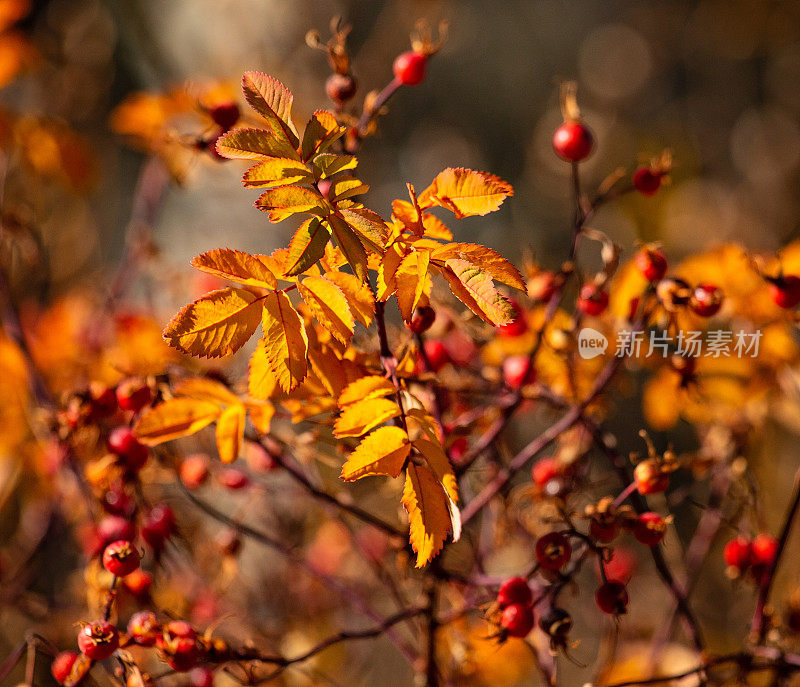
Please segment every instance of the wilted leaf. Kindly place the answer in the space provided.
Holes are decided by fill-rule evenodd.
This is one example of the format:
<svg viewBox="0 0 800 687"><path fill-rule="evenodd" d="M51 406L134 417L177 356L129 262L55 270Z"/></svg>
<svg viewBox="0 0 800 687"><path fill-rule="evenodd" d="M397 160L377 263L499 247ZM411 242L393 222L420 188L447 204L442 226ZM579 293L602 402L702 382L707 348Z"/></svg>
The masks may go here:
<svg viewBox="0 0 800 687"><path fill-rule="evenodd" d="M417 555L416 567L422 567L441 551L451 526L449 506L444 490L435 476L428 468L410 463L407 468L405 486L402 498L402 502L409 516L410 524L410 542Z"/></svg>
<svg viewBox="0 0 800 687"><path fill-rule="evenodd" d="M384 398L372 398L360 401L347 406L334 424L334 433L338 438L347 437L355 437L363 435L389 419L400 415L400 408L396 403Z"/></svg>
<svg viewBox="0 0 800 687"><path fill-rule="evenodd" d="M212 250L193 258L191 262L192 266L201 271L248 286L254 286L272 289L277 288L277 281L275 276L266 265L256 257L247 253L236 250L222 248Z"/></svg>
<svg viewBox="0 0 800 687"><path fill-rule="evenodd" d="M139 441L149 446L154 446L167 441L194 434L216 420L222 412L218 404L207 401L188 398L176 398L164 402L146 411L141 417L135 426L134 431Z"/></svg>
<svg viewBox="0 0 800 687"><path fill-rule="evenodd" d="M301 224L289 245L286 276L295 276L305 271L322 258L331 235L330 228L318 218L314 217Z"/></svg>
<svg viewBox="0 0 800 687"><path fill-rule="evenodd" d="M307 125L304 133L301 147L303 160L309 160L316 155L325 151L346 132L346 127L340 125L331 113L323 110L319 110L313 114Z"/></svg>
<svg viewBox="0 0 800 687"><path fill-rule="evenodd" d="M163 335L166 341L174 347L184 352L201 357L220 357L234 353L252 336L261 319L261 301L252 293L244 289L234 288L228 288L208 293L179 311L165 329Z"/></svg>
<svg viewBox="0 0 800 687"><path fill-rule="evenodd" d="M336 284L324 277L318 276L309 276L298 284L299 292L317 319L335 338L344 343L348 343L353 334L354 328L354 321L346 297Z"/></svg>
<svg viewBox="0 0 800 687"><path fill-rule="evenodd" d="M396 478L402 470L411 448L406 432L399 427L388 426L378 428L361 441L342 468L341 478L347 481L353 481L362 477L372 475L386 475Z"/></svg>
<svg viewBox="0 0 800 687"><path fill-rule="evenodd" d="M282 158L270 158L259 163L248 169L242 177L242 183L247 188L260 188L281 186L310 181L312 177L311 173L301 161Z"/></svg>
<svg viewBox="0 0 800 687"><path fill-rule="evenodd" d="M267 191L258 198L255 204L257 208L269 214L270 221L276 223L294 214L310 211L323 206L325 202L321 195L316 191L310 188L298 186L284 186Z"/></svg>
<svg viewBox="0 0 800 687"><path fill-rule="evenodd" d="M271 369L275 375L279 385L284 391L288 392L295 388L307 374L307 355L308 339L302 319L292 305L288 297L283 292L272 292L265 297L263 310L264 350Z"/></svg>
<svg viewBox="0 0 800 687"><path fill-rule="evenodd" d="M246 413L244 404L240 403L229 407L218 417L216 429L216 442L220 460L225 463L231 463L238 458L244 438L244 434Z"/></svg>
<svg viewBox="0 0 800 687"><path fill-rule="evenodd" d="M491 174L462 168L448 168L440 173L419 197L419 203L424 208L436 205L449 209L459 218L476 215L484 215L497 210L506 198L513 195L513 189L510 184Z"/></svg>
<svg viewBox="0 0 800 687"><path fill-rule="evenodd" d="M489 274L479 268L469 261L457 259L448 259L445 264L445 269L441 272L448 282L453 293L476 314L492 324L497 325L507 324L514 318L515 314L511 305L496 289Z"/></svg>

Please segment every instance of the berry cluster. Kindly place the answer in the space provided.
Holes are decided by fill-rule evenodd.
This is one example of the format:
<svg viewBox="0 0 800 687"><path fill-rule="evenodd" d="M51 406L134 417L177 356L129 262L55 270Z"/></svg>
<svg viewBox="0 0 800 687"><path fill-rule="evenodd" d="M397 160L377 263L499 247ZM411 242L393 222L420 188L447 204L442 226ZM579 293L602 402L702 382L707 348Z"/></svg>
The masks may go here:
<svg viewBox="0 0 800 687"><path fill-rule="evenodd" d="M758 586L764 582L777 553L778 547L778 541L772 535L762 532L751 540L741 536L732 539L725 545L723 553L724 559L731 577L739 577L747 573Z"/></svg>

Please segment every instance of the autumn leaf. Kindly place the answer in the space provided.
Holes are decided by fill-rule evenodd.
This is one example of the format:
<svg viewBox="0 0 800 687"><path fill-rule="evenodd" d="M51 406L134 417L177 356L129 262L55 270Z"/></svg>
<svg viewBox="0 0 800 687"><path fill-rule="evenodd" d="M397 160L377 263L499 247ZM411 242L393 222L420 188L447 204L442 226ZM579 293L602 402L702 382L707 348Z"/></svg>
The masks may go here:
<svg viewBox="0 0 800 687"><path fill-rule="evenodd" d="M220 415L222 411L218 404L206 401L189 398L175 398L164 402L157 406L146 411L141 417L133 429L139 441L149 446L154 446L164 442L194 434L215 421Z"/></svg>
<svg viewBox="0 0 800 687"><path fill-rule="evenodd" d="M454 294L477 315L490 323L498 326L509 323L516 316L509 302L498 293L489 274L467 260L455 259L446 260L442 273Z"/></svg>
<svg viewBox="0 0 800 687"><path fill-rule="evenodd" d="M430 252L425 250L411 252L402 260L395 274L398 305L404 321L410 322L414 308L416 308L422 295L430 290L430 280L428 276L428 267L430 259Z"/></svg>
<svg viewBox="0 0 800 687"><path fill-rule="evenodd" d="M411 448L406 432L402 428L391 426L385 426L377 429L364 438L348 458L342 469L341 478L347 481L353 481L369 475L385 475L397 478L402 470Z"/></svg>
<svg viewBox="0 0 800 687"><path fill-rule="evenodd" d="M323 197L315 190L306 187L290 185L276 188L265 192L257 199L255 206L262 211L268 213L271 222L276 223L294 214L305 212L309 212L322 207L325 203Z"/></svg>
<svg viewBox="0 0 800 687"><path fill-rule="evenodd" d="M293 96L280 81L263 73L252 71L244 73L242 80L242 87L245 98L252 108L266 120L277 137L283 137L293 148L297 148L299 141L297 131L291 119L291 109L293 101Z"/></svg>
<svg viewBox="0 0 800 687"><path fill-rule="evenodd" d="M297 386L307 374L307 357L308 339L302 319L284 292L272 292L265 297L263 311L264 351L272 371L277 379L279 385L285 392L289 392Z"/></svg>
<svg viewBox="0 0 800 687"><path fill-rule="evenodd" d="M272 132L264 129L244 128L236 128L222 135L216 140L216 150L221 156L232 159L256 159L265 157L272 158L292 159L299 160L299 154L286 140L275 138Z"/></svg>
<svg viewBox="0 0 800 687"><path fill-rule="evenodd" d="M360 401L378 398L382 398L394 393L397 390L391 380L379 375L370 375L356 380L350 383L342 392L339 396L338 401L340 408L344 408L349 405Z"/></svg>
<svg viewBox="0 0 800 687"><path fill-rule="evenodd" d="M244 252L225 248L211 250L194 258L191 262L192 266L201 271L248 286L253 286L272 289L277 288L277 281L275 276L264 263L256 257Z"/></svg>
<svg viewBox="0 0 800 687"><path fill-rule="evenodd" d="M216 433L216 442L220 460L225 463L231 463L238 458L244 438L246 411L244 404L240 403L232 405L222 412L217 420Z"/></svg>
<svg viewBox="0 0 800 687"><path fill-rule="evenodd" d="M305 271L322 258L331 235L330 228L318 218L314 217L301 224L290 243L287 262L288 266L285 272L285 276L295 276Z"/></svg>
<svg viewBox="0 0 800 687"><path fill-rule="evenodd" d="M255 428L262 434L268 434L270 430L271 422L275 412L275 407L269 401L259 402L247 401L246 406L248 415Z"/></svg>
<svg viewBox="0 0 800 687"><path fill-rule="evenodd" d="M447 498L441 485L433 473L426 467L410 463L407 468L405 486L402 498L402 502L409 516L410 526L410 543L417 554L416 567L422 567L441 551L451 527L450 513Z"/></svg>
<svg viewBox="0 0 800 687"><path fill-rule="evenodd" d="M346 297L353 315L363 326L369 327L374 315L375 307L375 298L370 286L353 275L348 273L337 271L330 271L325 274L326 278L336 284Z"/></svg>
<svg viewBox="0 0 800 687"><path fill-rule="evenodd" d="M357 437L365 434L376 427L392 418L400 415L400 407L393 401L383 398L370 398L348 405L334 423L334 433L337 438L348 437Z"/></svg>
<svg viewBox="0 0 800 687"><path fill-rule="evenodd" d="M270 398L274 392L277 385L277 379L271 367L266 354L266 345L263 337L259 342L250 359L249 367L248 388L248 392L251 397L256 399L265 400Z"/></svg>
<svg viewBox="0 0 800 687"><path fill-rule="evenodd" d="M361 195L366 193L370 190L368 185L355 178L349 177L342 177L333 181L328 192L328 197L333 201L339 201L351 198L357 195Z"/></svg>
<svg viewBox="0 0 800 687"><path fill-rule="evenodd" d="M510 184L491 174L462 168L448 168L440 173L419 197L420 206L425 208L437 205L449 209L459 218L477 215L484 215L497 210L506 198L513 195L513 189Z"/></svg>
<svg viewBox="0 0 800 687"><path fill-rule="evenodd" d="M362 244L358 237L345 221L335 215L333 215L328 218L330 225L339 247L356 275L362 282L366 281L367 275L367 260L366 253Z"/></svg>
<svg viewBox="0 0 800 687"><path fill-rule="evenodd" d="M421 454L443 488L447 498L454 543L459 540L461 533L461 519L459 510L457 506L458 498L458 488L457 479L445 452L438 439L434 440L422 438L418 438L413 443L414 448Z"/></svg>
<svg viewBox="0 0 800 687"><path fill-rule="evenodd" d="M258 163L247 170L242 177L242 183L245 188L257 188L274 187L307 182L312 179L311 173L301 161L284 158L271 158Z"/></svg>
<svg viewBox="0 0 800 687"><path fill-rule="evenodd" d="M386 250L383 256L378 270L377 287L377 298L381 301L385 301L397 290L397 284L396 273L406 254L403 246L397 243L392 243Z"/></svg>
<svg viewBox="0 0 800 687"><path fill-rule="evenodd" d="M324 277L318 276L309 276L298 284L298 289L303 299L319 322L336 338L343 343L348 343L354 333L354 321L346 297L336 284Z"/></svg>
<svg viewBox="0 0 800 687"><path fill-rule="evenodd" d="M252 292L238 288L227 288L208 293L179 311L165 329L163 333L164 339L172 346L186 353L197 356L215 358L231 354L238 350L254 333L261 319L261 302Z"/></svg>
<svg viewBox="0 0 800 687"><path fill-rule="evenodd" d="M388 227L382 218L376 213L365 208L355 207L349 208L340 208L339 212L346 222L359 236L363 241L377 252L382 253L388 236Z"/></svg>
<svg viewBox="0 0 800 687"><path fill-rule="evenodd" d="M340 125L331 113L323 110L319 110L313 114L306 126L303 137L301 148L303 160L309 160L327 149L346 132L346 127Z"/></svg>
<svg viewBox="0 0 800 687"><path fill-rule="evenodd" d="M330 153L320 153L314 157L312 162L317 171L319 178L328 178L340 172L356 168L358 163L356 157L351 155L338 155Z"/></svg>
<svg viewBox="0 0 800 687"><path fill-rule="evenodd" d="M183 396L215 403L225 406L230 405L234 405L240 403L239 398L223 384L214 380L207 378L191 378L178 383L172 391L177 396Z"/></svg>
<svg viewBox="0 0 800 687"><path fill-rule="evenodd" d="M515 266L496 252L482 245L465 243L453 243L439 247L433 251L431 259L440 262L445 262L450 258L463 259L471 262L486 272L495 280L522 291L526 291L527 287L525 280Z"/></svg>

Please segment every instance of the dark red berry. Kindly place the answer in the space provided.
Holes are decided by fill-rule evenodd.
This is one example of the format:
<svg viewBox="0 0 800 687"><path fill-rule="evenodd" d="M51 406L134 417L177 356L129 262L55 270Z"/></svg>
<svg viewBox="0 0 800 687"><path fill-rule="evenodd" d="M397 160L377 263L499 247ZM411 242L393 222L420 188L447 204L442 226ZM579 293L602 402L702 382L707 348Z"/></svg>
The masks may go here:
<svg viewBox="0 0 800 687"><path fill-rule="evenodd" d="M411 319L407 326L413 333L420 334L428 330L434 323L436 316L435 310L429 306L419 306L413 311Z"/></svg>
<svg viewBox="0 0 800 687"><path fill-rule="evenodd" d="M54 659L51 665L51 673L56 682L62 684L67 681L71 674L76 661L79 657L78 653L71 651L62 651Z"/></svg>
<svg viewBox="0 0 800 687"><path fill-rule="evenodd" d="M616 615L626 614L629 601L629 596L626 587L622 582L616 581L608 581L600 586L597 590L595 595L595 599L598 606L604 613Z"/></svg>
<svg viewBox="0 0 800 687"><path fill-rule="evenodd" d="M240 110L237 104L232 101L227 101L216 104L208 109L208 114L214 122L226 132L236 124L240 117Z"/></svg>
<svg viewBox="0 0 800 687"><path fill-rule="evenodd" d="M185 458L181 463L179 468L179 472L182 482L190 489L195 489L202 485L208 477L209 473L208 464L209 462L207 456L200 454L193 454Z"/></svg>
<svg viewBox="0 0 800 687"><path fill-rule="evenodd" d="M136 613L131 617L127 626L127 631L135 643L144 646L153 646L161 633L161 628L153 611L141 611Z"/></svg>
<svg viewBox="0 0 800 687"><path fill-rule="evenodd" d="M123 426L115 428L110 434L107 443L107 445L110 451L120 457L131 470L137 470L144 466L148 458L149 453L147 447L139 442L130 428Z"/></svg>
<svg viewBox="0 0 800 687"><path fill-rule="evenodd" d="M428 339L423 344L425 353L427 357L432 372L438 372L446 364L450 361L450 355L442 341L438 339Z"/></svg>
<svg viewBox="0 0 800 687"><path fill-rule="evenodd" d="M751 543L751 565L762 565L767 566L771 565L777 553L778 545L778 540L771 535L763 533L756 536Z"/></svg>
<svg viewBox="0 0 800 687"><path fill-rule="evenodd" d="M580 291L579 297L577 301L577 308L586 315L593 316L599 316L605 311L609 303L609 297L607 292L597 285L590 283L583 286Z"/></svg>
<svg viewBox="0 0 800 687"><path fill-rule="evenodd" d="M91 401L91 413L93 418L101 418L110 416L117 410L117 404L116 395L114 389L98 382L91 382L89 388L89 393Z"/></svg>
<svg viewBox="0 0 800 687"><path fill-rule="evenodd" d="M408 51L399 55L395 60L393 64L393 72L397 80L403 85L410 86L417 85L423 81L425 76L428 57L425 53L413 51Z"/></svg>
<svg viewBox="0 0 800 687"><path fill-rule="evenodd" d="M637 268L648 282L657 282L664 278L668 267L667 259L662 251L651 247L646 246L639 251L635 257L635 264Z"/></svg>
<svg viewBox="0 0 800 687"><path fill-rule="evenodd" d="M92 660L101 661L111 656L117 649L119 645L119 635L115 626L106 621L83 625L78 634L78 646L81 652Z"/></svg>
<svg viewBox="0 0 800 687"><path fill-rule="evenodd" d="M535 552L537 560L542 567L548 570L555 571L563 567L571 558L572 549L569 541L566 536L558 532L551 532L539 538L535 547Z"/></svg>
<svg viewBox="0 0 800 687"><path fill-rule="evenodd" d="M632 576L636 566L636 556L629 550L620 546L615 546L609 559L604 564L605 571L608 577L613 579L627 582ZM598 565L598 577L600 575Z"/></svg>
<svg viewBox="0 0 800 687"><path fill-rule="evenodd" d="M748 568L751 562L751 543L743 537L740 536L733 539L726 544L723 551L723 556L726 564L740 572Z"/></svg>
<svg viewBox="0 0 800 687"><path fill-rule="evenodd" d="M152 399L152 393L150 387L140 380L130 379L122 382L117 386L116 393L116 399L120 408L128 411L137 412L146 406L149 405Z"/></svg>
<svg viewBox="0 0 800 687"><path fill-rule="evenodd" d="M468 446L467 439L464 437L457 437L450 446L448 453L451 460L455 463L459 463L467 452Z"/></svg>
<svg viewBox="0 0 800 687"><path fill-rule="evenodd" d="M772 299L779 307L786 309L794 308L800 301L800 277L793 275L785 275L771 282L769 292Z"/></svg>
<svg viewBox="0 0 800 687"><path fill-rule="evenodd" d="M171 508L165 504L158 504L152 508L149 512L143 516L141 529L144 540L155 550L160 550L163 546L165 542L175 531L175 517Z"/></svg>
<svg viewBox="0 0 800 687"><path fill-rule="evenodd" d="M703 284L696 287L691 296L689 306L694 313L702 317L712 317L720 310L724 298L722 290L716 286L711 284Z"/></svg>
<svg viewBox="0 0 800 687"><path fill-rule="evenodd" d="M532 384L536 378L536 372L533 366L529 355L515 355L505 359L503 363L503 379L506 385L511 389L516 390L527 384Z"/></svg>
<svg viewBox="0 0 800 687"><path fill-rule="evenodd" d="M221 471L217 477L220 484L231 490L239 490L248 486L250 482L248 475L242 471L235 468L226 468Z"/></svg>
<svg viewBox="0 0 800 687"><path fill-rule="evenodd" d="M503 611L500 623L502 628L508 636L519 638L523 638L527 636L533 628L534 622L533 608L528 604L513 604L506 607Z"/></svg>
<svg viewBox="0 0 800 687"><path fill-rule="evenodd" d="M125 492L121 486L117 485L110 488L103 494L103 507L111 514L127 517L133 513L135 505L131 497Z"/></svg>
<svg viewBox="0 0 800 687"><path fill-rule="evenodd" d="M664 538L666 531L667 523L658 513L652 512L648 512L640 514L632 526L632 531L635 537L639 542L648 546L655 546Z"/></svg>
<svg viewBox="0 0 800 687"><path fill-rule="evenodd" d="M552 141L553 148L557 155L566 161L577 162L586 158L591 154L594 144L594 138L590 129L584 124L579 121L570 120L564 122L554 133Z"/></svg>
<svg viewBox="0 0 800 687"><path fill-rule="evenodd" d="M525 579L520 577L512 577L505 581L500 587L497 596L497 602L500 607L504 608L513 604L532 604L532 593L530 587Z"/></svg>
<svg viewBox="0 0 800 687"><path fill-rule="evenodd" d="M345 74L333 73L327 79L325 83L325 90L328 97L336 103L343 103L350 100L355 96L357 89L357 82L351 75Z"/></svg>
<svg viewBox="0 0 800 687"><path fill-rule="evenodd" d="M619 530L619 524L616 520L608 521L595 518L590 521L589 529L592 537L598 541L603 543L607 543L613 540L616 536Z"/></svg>
<svg viewBox="0 0 800 687"><path fill-rule="evenodd" d="M506 324L497 327L498 332L503 336L510 337L515 337L520 336L529 330L525 312L521 306L517 302L510 300L511 305L515 315L513 320Z"/></svg>
<svg viewBox="0 0 800 687"><path fill-rule="evenodd" d="M103 565L108 572L118 577L123 577L130 574L139 567L140 561L140 555L136 549L129 540L119 540L108 545L105 549L103 555Z"/></svg>
<svg viewBox="0 0 800 687"><path fill-rule="evenodd" d="M632 176L632 182L635 189L640 193L644 195L654 195L660 188L662 181L662 175L647 167L642 166L636 169Z"/></svg>

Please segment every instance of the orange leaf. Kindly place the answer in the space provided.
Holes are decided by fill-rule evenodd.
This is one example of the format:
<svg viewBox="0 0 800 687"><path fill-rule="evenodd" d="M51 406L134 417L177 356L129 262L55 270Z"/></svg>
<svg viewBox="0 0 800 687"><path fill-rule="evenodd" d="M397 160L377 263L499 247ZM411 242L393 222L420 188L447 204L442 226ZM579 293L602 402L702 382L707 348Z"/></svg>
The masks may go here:
<svg viewBox="0 0 800 687"><path fill-rule="evenodd" d="M382 398L394 393L396 389L393 383L388 379L379 375L373 375L362 377L348 384L339 396L338 401L339 406L344 409L348 405L362 401L377 398Z"/></svg>
<svg viewBox="0 0 800 687"><path fill-rule="evenodd" d="M271 158L258 163L246 171L242 178L242 184L247 188L257 188L274 187L310 181L312 177L311 173L302 162L285 158Z"/></svg>
<svg viewBox="0 0 800 687"><path fill-rule="evenodd" d="M234 159L256 159L266 157L293 159L299 159L299 154L286 140L275 138L273 132L265 129L243 128L236 128L222 135L217 139L216 146L217 152L224 157Z"/></svg>
<svg viewBox="0 0 800 687"><path fill-rule="evenodd" d="M378 252L382 253L388 236L389 231L388 227L381 217L376 213L365 208L351 207L338 210L349 226L371 247Z"/></svg>
<svg viewBox="0 0 800 687"><path fill-rule="evenodd" d="M183 396L215 403L219 405L235 405L240 403L240 399L223 384L214 380L207 378L192 378L180 382L174 389L174 395Z"/></svg>
<svg viewBox="0 0 800 687"><path fill-rule="evenodd" d="M336 421L334 425L334 433L337 438L348 437L358 437L368 432L389 419L400 415L400 408L395 402L382 398L370 398L348 405Z"/></svg>
<svg viewBox="0 0 800 687"><path fill-rule="evenodd" d="M286 276L295 276L304 272L323 257L331 235L330 229L319 218L313 217L302 224L291 240L288 251L287 268L285 272Z"/></svg>
<svg viewBox="0 0 800 687"><path fill-rule="evenodd" d="M432 260L443 262L451 258L468 260L485 271L495 280L522 291L526 291L527 287L525 280L515 266L496 252L479 244L459 243L443 245L432 252Z"/></svg>
<svg viewBox="0 0 800 687"><path fill-rule="evenodd" d="M448 282L453 293L476 314L490 323L498 326L509 323L514 318L514 312L510 303L498 293L489 275L469 261L458 259L448 259L442 273Z"/></svg>
<svg viewBox="0 0 800 687"><path fill-rule="evenodd" d="M353 481L369 475L385 475L397 478L402 470L411 448L406 432L402 428L391 426L385 426L377 429L365 438L361 442L349 456L342 469L341 478L347 481Z"/></svg>
<svg viewBox="0 0 800 687"><path fill-rule="evenodd" d="M139 441L149 446L154 446L164 442L194 434L213 422L219 417L222 411L217 404L201 400L186 398L176 398L164 402L146 411L140 418L133 429Z"/></svg>
<svg viewBox="0 0 800 687"><path fill-rule="evenodd" d="M324 277L318 276L309 276L298 284L298 290L316 318L336 339L346 344L352 337L354 330L354 321L346 297L336 284Z"/></svg>
<svg viewBox="0 0 800 687"><path fill-rule="evenodd" d="M277 380L267 357L264 339L260 339L258 344L250 359L249 367L248 392L251 397L262 400L269 399L274 392L277 385Z"/></svg>
<svg viewBox="0 0 800 687"><path fill-rule="evenodd" d="M244 252L225 248L211 250L194 258L191 262L192 266L201 271L248 286L254 286L272 289L277 288L277 281L275 276L266 265L256 257Z"/></svg>
<svg viewBox="0 0 800 687"><path fill-rule="evenodd" d="M440 552L451 528L450 511L444 489L432 472L426 467L410 463L407 468L405 486L402 498L402 502L409 516L410 524L410 543L417 554L416 567L422 567Z"/></svg>
<svg viewBox="0 0 800 687"><path fill-rule="evenodd" d="M276 223L294 214L311 211L322 207L325 203L323 197L316 191L310 188L290 185L269 190L259 196L255 204L257 208L269 214L270 221Z"/></svg>
<svg viewBox="0 0 800 687"><path fill-rule="evenodd" d="M307 357L308 339L302 319L284 292L272 292L265 297L263 310L264 350L271 369L277 379L279 385L285 392L289 392L297 386L307 374Z"/></svg>
<svg viewBox="0 0 800 687"><path fill-rule="evenodd" d="M238 458L244 438L245 420L245 405L240 403L229 407L218 417L216 429L216 441L220 460L225 463L231 463Z"/></svg>
<svg viewBox="0 0 800 687"><path fill-rule="evenodd" d="M263 73L252 71L244 73L242 80L242 87L245 98L252 108L265 118L276 136L282 136L295 149L299 142L297 131L291 119L291 109L293 101L293 96L280 81Z"/></svg>
<svg viewBox="0 0 800 687"><path fill-rule="evenodd" d="M448 168L439 174L432 183L419 197L420 206L425 208L437 205L449 209L459 218L477 215L484 215L497 210L506 198L513 195L513 189L510 184L491 174L462 168Z"/></svg>
<svg viewBox="0 0 800 687"><path fill-rule="evenodd" d="M263 402L254 402L250 401L245 403L250 420L257 430L262 434L268 434L270 430L271 420L274 415L275 411L273 404L267 401Z"/></svg>
<svg viewBox="0 0 800 687"><path fill-rule="evenodd" d="M340 125L331 113L320 109L314 113L306 126L301 147L303 160L309 160L318 154L326 150L345 133L346 127Z"/></svg>
<svg viewBox="0 0 800 687"><path fill-rule="evenodd" d="M328 218L330 225L339 247L357 277L364 283L367 277L367 259L365 250L360 240L346 222L336 215L333 215Z"/></svg>
<svg viewBox="0 0 800 687"><path fill-rule="evenodd" d="M356 320L368 328L373 318L375 307L375 298L368 284L360 280L352 274L338 271L328 271L324 276L339 287L347 299L352 313Z"/></svg>
<svg viewBox="0 0 800 687"><path fill-rule="evenodd" d="M395 276L397 284L397 298L400 311L404 321L410 322L413 311L418 304L422 294L430 291L430 280L428 276L428 267L430 259L430 253L425 250L420 251L414 251L405 256L398 268Z"/></svg>

